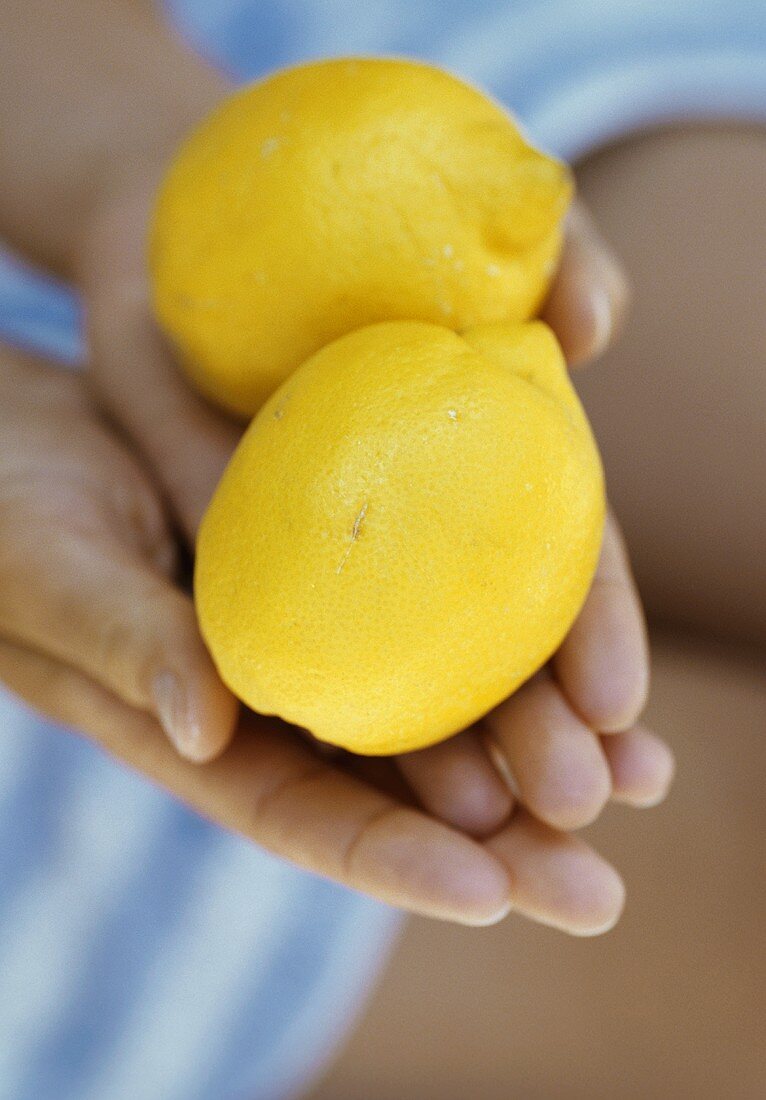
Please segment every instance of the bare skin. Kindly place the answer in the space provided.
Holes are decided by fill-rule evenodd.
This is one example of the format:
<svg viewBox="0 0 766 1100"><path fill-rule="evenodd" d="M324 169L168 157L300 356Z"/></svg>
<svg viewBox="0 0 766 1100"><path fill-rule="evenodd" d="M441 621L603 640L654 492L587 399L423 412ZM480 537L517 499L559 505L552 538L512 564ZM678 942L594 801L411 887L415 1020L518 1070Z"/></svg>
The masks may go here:
<svg viewBox="0 0 766 1100"><path fill-rule="evenodd" d="M201 644L189 595L178 586L173 566L176 531L190 548L201 516L242 429L199 399L184 381L150 320L143 241L154 188L180 136L228 90L226 83L174 39L148 3L94 0L10 0L0 18L0 152L4 182L0 197L0 234L27 257L74 280L84 295L89 325L89 362L85 379L61 378L44 365L4 352L0 488L3 525L0 679L42 712L74 726L215 821L244 834L278 854L410 911L475 925L499 920L511 909L578 935L602 932L618 919L625 891L616 871L571 830L595 820L609 799L647 806L663 798L673 773L672 755L657 737L636 723L647 691L647 655L642 613L617 527L608 525L600 569L580 618L546 672L514 696L513 704L444 745L374 767L352 759L333 762L293 730L239 712ZM625 283L619 266L589 218L577 211L546 313L573 363L585 361L604 349L625 307ZM23 60L45 51L44 81ZM542 731L533 753L529 730Z"/></svg>
<svg viewBox="0 0 766 1100"><path fill-rule="evenodd" d="M766 573L763 550L766 545L766 372L763 353L766 345L766 206L762 186L766 173L766 132L760 128L716 128L667 131L601 152L580 170L581 192L596 205L601 223L618 242L634 283L634 306L619 347L605 357L603 369L581 375L581 391L602 447L612 499L624 520L644 598L654 619L688 626L717 636L760 645L766 644ZM679 254L684 258L682 276L676 267Z"/></svg>
<svg viewBox="0 0 766 1100"><path fill-rule="evenodd" d="M690 128L644 135L603 151L579 167L579 187L625 258L634 280L634 310L620 345L607 355L604 368L581 375L582 390L607 459L612 494L630 533L643 595L664 627L655 640L654 688L647 716L668 734L679 760L678 783L666 805L636 830L616 830L609 814L592 830L625 869L631 898L619 928L586 950L510 921L470 945L470 963L459 931L411 922L378 995L343 1056L313 1094L314 1100L349 1100L363 1093L370 1100L456 1100L473 1095L489 1100L563 1100L673 1098L756 1100L763 1092L762 1039L766 1009L762 922L766 898L763 876L766 692L764 641L766 501L763 496L766 323L764 319L766 231L762 183L766 169L765 132L735 126Z"/></svg>

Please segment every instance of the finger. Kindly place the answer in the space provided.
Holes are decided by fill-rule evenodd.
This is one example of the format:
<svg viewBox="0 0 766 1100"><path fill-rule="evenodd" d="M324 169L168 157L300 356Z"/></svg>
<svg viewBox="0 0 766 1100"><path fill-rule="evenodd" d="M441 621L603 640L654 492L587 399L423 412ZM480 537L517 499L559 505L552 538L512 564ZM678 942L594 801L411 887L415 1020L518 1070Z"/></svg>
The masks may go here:
<svg viewBox="0 0 766 1100"><path fill-rule="evenodd" d="M21 522L3 538L3 568L14 581L0 587L0 634L80 669L129 705L155 714L178 751L194 761L208 760L220 753L232 736L239 705L220 680L199 632L192 602L134 549L125 548L105 534L59 531L54 542L33 521Z"/></svg>
<svg viewBox="0 0 766 1100"><path fill-rule="evenodd" d="M610 767L614 800L636 807L647 808L657 805L666 797L672 782L675 769L674 757L670 749L659 737L639 725L623 733L611 735L602 739L602 746Z"/></svg>
<svg viewBox="0 0 766 1100"><path fill-rule="evenodd" d="M513 801L510 791L489 757L476 732L471 729L439 744L419 751L398 755L397 760L399 769L426 810L443 821L474 836L486 836L499 829L512 811Z"/></svg>
<svg viewBox="0 0 766 1100"><path fill-rule="evenodd" d="M649 683L649 654L643 613L619 529L613 517L608 517L601 554L592 586L580 615L553 660L556 675L566 696L588 725L605 734L627 729L635 722L645 705Z"/></svg>
<svg viewBox="0 0 766 1100"><path fill-rule="evenodd" d="M546 671L537 675L486 717L484 723L500 757L505 763L523 804L540 819L557 828L569 830L585 826L596 818L609 798L611 787L609 770L599 740L569 705L555 682Z"/></svg>
<svg viewBox="0 0 766 1100"><path fill-rule="evenodd" d="M154 201L157 180L150 173L142 187L132 189L124 202L113 204L90 225L86 244L79 257L77 279L88 301L87 320L91 356L90 381L100 401L132 439L165 489L182 530L192 542L210 497L243 430L199 398L178 369L151 319L145 249L146 212ZM125 232L125 225L135 225L139 231L129 236Z"/></svg>
<svg viewBox="0 0 766 1100"><path fill-rule="evenodd" d="M570 365L577 366L598 356L609 346L623 322L629 299L629 288L624 270L581 203L575 203L570 211L560 265L541 316L554 329Z"/></svg>
<svg viewBox="0 0 766 1100"><path fill-rule="evenodd" d="M472 925L492 924L507 913L509 906L509 878L497 858L471 839L369 787L318 758L301 738L279 722L259 718L246 722L226 753L202 770L178 758L151 717L137 712L79 673L38 654L0 642L0 678L35 707L59 721L86 731L106 750L162 786L210 820L303 867L413 912Z"/></svg>
<svg viewBox="0 0 766 1100"><path fill-rule="evenodd" d="M242 427L212 409L183 379L141 301L104 301L96 294L90 304L90 325L94 356L91 378L99 400L127 432L147 460L165 490L184 533L193 542L200 523L215 488L241 435Z"/></svg>
<svg viewBox="0 0 766 1100"><path fill-rule="evenodd" d="M617 872L580 838L556 831L520 809L506 828L485 843L485 847L501 860L506 868L512 885L511 890L514 911L533 920L579 936L597 935L611 929L618 919L624 904L624 886Z"/></svg>

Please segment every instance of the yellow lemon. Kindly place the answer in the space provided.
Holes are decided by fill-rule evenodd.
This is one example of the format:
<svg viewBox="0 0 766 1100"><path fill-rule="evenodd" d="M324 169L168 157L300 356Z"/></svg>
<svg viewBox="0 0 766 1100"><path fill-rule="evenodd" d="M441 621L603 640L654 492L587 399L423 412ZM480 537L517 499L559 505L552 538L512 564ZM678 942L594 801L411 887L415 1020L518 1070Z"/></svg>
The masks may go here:
<svg viewBox="0 0 766 1100"><path fill-rule="evenodd" d="M401 319L428 321L459 331L478 324L529 318L540 304L559 251L561 219L572 191L566 166L529 147L511 118L483 94L433 66L404 60L360 59L317 62L286 70L239 92L223 104L183 145L159 193L151 238L150 257L155 313L193 380L208 397L238 414L250 416L302 361L335 338L372 322Z"/></svg>
<svg viewBox="0 0 766 1100"><path fill-rule="evenodd" d="M604 514L604 494L598 453L554 336L540 321L480 326L458 335L441 325L413 321L378 323L344 336L313 355L276 391L249 426L212 500L200 533L194 586L202 631L225 683L255 711L276 714L333 744L364 754L385 754L421 748L466 727L507 696L547 660L565 635L585 597L597 560Z"/></svg>

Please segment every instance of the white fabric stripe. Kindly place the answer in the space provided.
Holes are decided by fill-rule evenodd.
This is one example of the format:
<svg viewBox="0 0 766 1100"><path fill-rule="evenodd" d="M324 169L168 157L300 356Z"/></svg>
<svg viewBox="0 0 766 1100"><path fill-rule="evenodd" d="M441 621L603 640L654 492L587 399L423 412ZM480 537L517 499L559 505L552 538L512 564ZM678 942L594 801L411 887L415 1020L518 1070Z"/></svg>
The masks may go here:
<svg viewBox="0 0 766 1100"><path fill-rule="evenodd" d="M113 906L122 885L135 870L156 837L163 804L154 791L142 788L116 770L84 768L72 787L67 807L62 815L61 861L51 852L51 861L41 867L26 889L16 897L0 938L0 974L3 978L0 1005L0 1095L10 1098L17 1094L21 1078L35 1058L41 1036L57 1023L61 1012L78 988L80 960L97 933L105 911Z"/></svg>
<svg viewBox="0 0 766 1100"><path fill-rule="evenodd" d="M102 1052L103 1060L83 1089L82 1100L179 1100L187 1100L206 1065L214 1064L227 1037L222 1026L248 996L282 939L290 908L300 901L301 882L292 870L238 840L227 838L205 868L195 893L188 900L183 918L135 999L135 1010L127 1019L117 1048Z"/></svg>
<svg viewBox="0 0 766 1100"><path fill-rule="evenodd" d="M446 38L436 50L436 60L446 67L486 85L499 82L521 65L528 66L532 58L540 54L541 60L537 82L544 87L547 74L545 60L553 44L576 35L578 27L582 26L590 39L594 34L594 22L588 20L585 11L574 20L571 4L551 1L543 5L537 3L521 11L516 3L488 11L477 11L475 18L458 38ZM606 21L621 22L613 16L620 11L623 16L622 25L624 29L624 7L618 3L607 6L597 1L596 25L600 31ZM587 0L579 0L585 10ZM576 58L574 46L571 55Z"/></svg>
<svg viewBox="0 0 766 1100"><path fill-rule="evenodd" d="M673 49L673 57L681 59L696 49L696 32L701 31L713 49L720 37L718 28L730 29L735 35L740 22L736 5L706 14L688 5L686 17L679 13L679 8L652 0L631 0L621 3L608 0L549 0L524 5L502 4L492 10L478 11L461 35L447 39L437 50L439 63L489 84L503 83L520 71L534 78L534 89L544 89L551 78L556 82L560 75L558 68L552 68L552 51L565 47L569 64L565 66L575 76L582 68L617 65L636 35L642 36L642 49L655 58L661 55L667 37L674 37L686 24L687 42ZM582 63L595 46L599 57ZM651 29L651 41L643 37L647 27Z"/></svg>
<svg viewBox="0 0 766 1100"><path fill-rule="evenodd" d="M766 58L762 55L720 50L708 50L660 60L646 59L612 69L604 68L573 75L571 84L556 89L556 94L540 104L525 121L536 141L567 159L576 159L607 141L639 128L681 119L712 117L766 117Z"/></svg>

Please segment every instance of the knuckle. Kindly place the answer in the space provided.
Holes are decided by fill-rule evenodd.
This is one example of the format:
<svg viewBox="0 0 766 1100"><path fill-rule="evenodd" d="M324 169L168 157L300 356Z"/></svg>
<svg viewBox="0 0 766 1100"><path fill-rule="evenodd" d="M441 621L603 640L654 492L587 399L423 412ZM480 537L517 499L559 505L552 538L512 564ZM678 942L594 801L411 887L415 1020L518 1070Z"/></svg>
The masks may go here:
<svg viewBox="0 0 766 1100"><path fill-rule="evenodd" d="M139 598L121 601L119 612L106 617L103 623L100 650L104 677L128 703L141 707L151 706L153 701L153 683L158 673L177 663L189 646L189 632L194 617L183 596L167 591L164 586L150 581Z"/></svg>
<svg viewBox="0 0 766 1100"><path fill-rule="evenodd" d="M142 705L144 701L144 693L137 675L136 658L143 648L143 641L136 614L116 615L106 616L102 623L99 651L105 680L131 702L137 705Z"/></svg>

